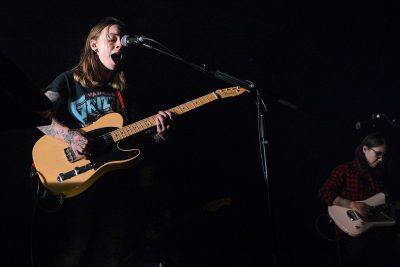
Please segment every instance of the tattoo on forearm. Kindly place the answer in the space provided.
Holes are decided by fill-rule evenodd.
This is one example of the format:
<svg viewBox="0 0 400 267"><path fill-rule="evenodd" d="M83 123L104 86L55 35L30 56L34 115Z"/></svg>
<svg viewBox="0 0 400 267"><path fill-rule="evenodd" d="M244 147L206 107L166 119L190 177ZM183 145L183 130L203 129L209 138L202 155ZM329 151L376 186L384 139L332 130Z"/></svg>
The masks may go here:
<svg viewBox="0 0 400 267"><path fill-rule="evenodd" d="M343 207L350 207L352 201L351 201L347 199L341 198L339 201L339 205Z"/></svg>
<svg viewBox="0 0 400 267"><path fill-rule="evenodd" d="M61 125L54 119L53 114L54 110L53 108L53 112L50 113L48 117L52 117L52 121L51 125L42 126L38 127L39 130L46 134L57 138L64 139L66 133L65 126ZM62 99L61 95L58 92L48 91L44 94L52 101L54 108L59 105L59 103Z"/></svg>
<svg viewBox="0 0 400 267"><path fill-rule="evenodd" d="M336 205L340 206L345 207L349 204L347 199L343 198L339 196L338 196L334 199L333 204Z"/></svg>
<svg viewBox="0 0 400 267"><path fill-rule="evenodd" d="M39 130L48 135L62 140L66 140L66 135L68 134L69 130L65 127L64 126L59 124L57 121L53 120L51 124L52 125L38 127Z"/></svg>
<svg viewBox="0 0 400 267"><path fill-rule="evenodd" d="M43 126L38 127L38 129L42 131L44 133L51 136L56 136L57 131L55 130L56 126L54 121L52 121L51 125Z"/></svg>
<svg viewBox="0 0 400 267"><path fill-rule="evenodd" d="M65 136L64 139L68 144L72 144L75 136L78 134L76 131L68 131Z"/></svg>
<svg viewBox="0 0 400 267"><path fill-rule="evenodd" d="M48 91L44 94L48 97L51 102L55 103L61 100L61 96L58 92Z"/></svg>

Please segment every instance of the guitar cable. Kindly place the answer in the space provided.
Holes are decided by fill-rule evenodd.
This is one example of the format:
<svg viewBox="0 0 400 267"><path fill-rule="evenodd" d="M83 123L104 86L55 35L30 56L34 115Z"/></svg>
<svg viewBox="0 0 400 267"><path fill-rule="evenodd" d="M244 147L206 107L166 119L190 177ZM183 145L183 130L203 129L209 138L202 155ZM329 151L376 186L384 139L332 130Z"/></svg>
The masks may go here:
<svg viewBox="0 0 400 267"><path fill-rule="evenodd" d="M57 209L51 210L43 207L39 204L39 200L41 199L45 199L48 195L48 193L47 189L43 188L40 183L38 173L33 163L29 174L31 191L32 191L33 203L31 218L31 220L29 230L30 231L29 236L29 250L30 257L31 267L35 267L34 260L33 242L34 238L34 228L37 209L38 207L42 210L48 212L55 212L59 209L61 204L59 205Z"/></svg>
<svg viewBox="0 0 400 267"><path fill-rule="evenodd" d="M330 219L329 215L325 214L319 214L315 221L315 227L318 233L325 239L331 242L339 241L336 239L338 238L331 238L329 237L320 230L319 223L322 218L327 218L329 219L329 223L330 225L333 221Z"/></svg>
<svg viewBox="0 0 400 267"><path fill-rule="evenodd" d="M30 226L29 231L29 244L30 262L32 267L34 267L33 238L33 234L34 226L36 211L38 203L39 189L39 180L34 178L36 177L37 178L37 172L33 164L32 164L30 173L29 174L31 190L32 190L33 204L31 218ZM36 180L36 190L34 187L34 179Z"/></svg>
<svg viewBox="0 0 400 267"><path fill-rule="evenodd" d="M328 214L323 213L323 214L318 215L318 216L315 221L315 227L317 232L326 240L330 242L335 242L336 244L336 250L338 263L339 265L337 266L341 267L343 266L342 261L342 254L341 250L340 239L336 238L331 238L326 235L320 230L319 223L322 217L323 219L324 217L329 219L329 224L332 224L333 222L331 218L330 218Z"/></svg>

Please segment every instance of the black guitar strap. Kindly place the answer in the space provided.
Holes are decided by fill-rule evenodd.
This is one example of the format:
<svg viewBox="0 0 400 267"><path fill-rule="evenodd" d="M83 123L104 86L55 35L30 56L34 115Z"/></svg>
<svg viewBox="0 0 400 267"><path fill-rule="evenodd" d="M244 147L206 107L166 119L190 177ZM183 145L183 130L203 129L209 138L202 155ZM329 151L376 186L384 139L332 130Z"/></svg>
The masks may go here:
<svg viewBox="0 0 400 267"><path fill-rule="evenodd" d="M43 199L47 196L48 192L47 190L40 182L37 170L34 163L32 163L30 172L29 177L30 177L32 193L34 190L35 196L37 198L39 198Z"/></svg>
<svg viewBox="0 0 400 267"><path fill-rule="evenodd" d="M46 203L46 206L52 205L51 211L53 211L57 210L60 206L64 204L65 199L64 195L59 195L55 197L51 195L50 195L48 190L41 182L39 177L38 172L34 164L35 163L32 163L31 168L29 175L30 180L30 184L33 195L35 201L33 202L37 203L40 201L41 204ZM46 210L50 210L51 209L42 207L42 209ZM56 208L53 207L56 205ZM56 203L55 205L53 204Z"/></svg>

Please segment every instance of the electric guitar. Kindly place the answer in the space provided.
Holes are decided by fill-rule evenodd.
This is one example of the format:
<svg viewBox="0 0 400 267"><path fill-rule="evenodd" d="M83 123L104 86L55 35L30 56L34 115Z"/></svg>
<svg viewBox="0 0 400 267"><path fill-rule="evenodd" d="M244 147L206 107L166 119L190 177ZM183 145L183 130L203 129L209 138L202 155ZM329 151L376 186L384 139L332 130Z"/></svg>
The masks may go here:
<svg viewBox="0 0 400 267"><path fill-rule="evenodd" d="M395 224L395 219L385 213L385 210L389 207L385 203L385 193L379 193L365 200L361 201L373 207L373 213L369 216L365 218L360 215L359 213L354 210L335 205L329 206L328 211L329 215L340 229L349 235L354 237L362 234L368 230L374 227L378 227L391 226Z"/></svg>
<svg viewBox="0 0 400 267"><path fill-rule="evenodd" d="M79 130L87 135L93 142L93 147L90 159L78 159L69 145L64 142L47 135L42 136L35 144L32 153L34 165L41 182L48 190L52 194L64 198L72 197L81 193L87 189L100 177L106 173L116 169L127 168L133 165L140 154L140 150L136 148L131 149L124 148L120 143L124 140L155 126L155 119L156 115L151 116L123 127L123 119L121 115L117 113L110 113L103 116L98 120L92 124ZM231 87L221 89L172 108L168 110L176 115L180 115L216 100L224 98L237 96L250 91L241 87Z"/></svg>

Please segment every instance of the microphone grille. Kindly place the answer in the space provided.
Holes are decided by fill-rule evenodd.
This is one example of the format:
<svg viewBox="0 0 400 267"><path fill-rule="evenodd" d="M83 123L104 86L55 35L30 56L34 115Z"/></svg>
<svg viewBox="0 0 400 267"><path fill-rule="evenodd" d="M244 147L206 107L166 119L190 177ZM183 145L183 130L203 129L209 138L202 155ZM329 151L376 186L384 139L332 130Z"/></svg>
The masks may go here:
<svg viewBox="0 0 400 267"><path fill-rule="evenodd" d="M127 35L124 35L121 39L121 44L126 47L129 45L128 38L131 36Z"/></svg>

